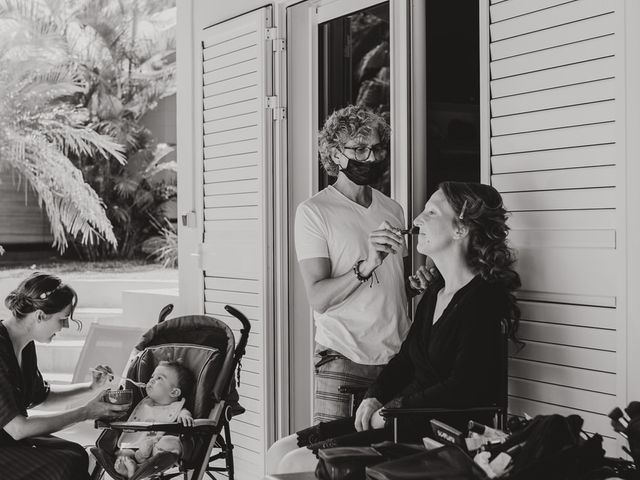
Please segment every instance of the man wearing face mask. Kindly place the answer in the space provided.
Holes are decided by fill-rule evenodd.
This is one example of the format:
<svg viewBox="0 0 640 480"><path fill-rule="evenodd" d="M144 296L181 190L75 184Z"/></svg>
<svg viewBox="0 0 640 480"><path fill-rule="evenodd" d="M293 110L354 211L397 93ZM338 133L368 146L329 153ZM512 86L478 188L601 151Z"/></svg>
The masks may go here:
<svg viewBox="0 0 640 480"><path fill-rule="evenodd" d="M367 386L375 379L382 368L397 352L409 328L405 282L406 244L398 231L405 223L404 211L399 204L370 186L380 180L388 164L387 155L390 129L383 118L364 108L351 105L335 112L327 119L319 135L319 150L321 162L329 175L337 177L335 182L298 206L295 222L295 242L297 255L309 302L313 308L316 327L314 365L314 424L350 416L350 397L337 391L340 385ZM427 285L422 274L417 285Z"/></svg>

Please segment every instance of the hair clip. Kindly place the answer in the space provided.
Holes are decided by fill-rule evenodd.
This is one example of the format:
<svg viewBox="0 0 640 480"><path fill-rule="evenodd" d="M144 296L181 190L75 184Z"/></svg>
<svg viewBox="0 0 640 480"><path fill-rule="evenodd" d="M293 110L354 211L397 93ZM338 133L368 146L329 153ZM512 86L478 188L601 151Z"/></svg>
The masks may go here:
<svg viewBox="0 0 640 480"><path fill-rule="evenodd" d="M50 296L53 293L59 289L63 286L63 282L60 282L58 286L52 290L51 290L47 292L42 292L39 296L40 299L44 300Z"/></svg>
<svg viewBox="0 0 640 480"><path fill-rule="evenodd" d="M461 220L463 220L465 211L467 206L467 200L465 200L462 207L461 212L458 217Z"/></svg>

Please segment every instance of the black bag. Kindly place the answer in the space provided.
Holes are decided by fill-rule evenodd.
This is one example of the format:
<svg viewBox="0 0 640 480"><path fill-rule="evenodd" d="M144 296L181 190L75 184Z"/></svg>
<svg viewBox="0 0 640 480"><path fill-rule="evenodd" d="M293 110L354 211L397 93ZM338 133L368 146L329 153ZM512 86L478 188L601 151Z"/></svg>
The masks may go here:
<svg viewBox="0 0 640 480"><path fill-rule="evenodd" d="M390 461L366 468L366 480L483 480L488 479L484 472L460 447L453 445L448 445L443 447Z"/></svg>
<svg viewBox="0 0 640 480"><path fill-rule="evenodd" d="M382 454L372 447L339 447L320 449L318 452L319 461L315 473L317 478L321 480L360 480L364 479L365 471L365 467L384 461Z"/></svg>
<svg viewBox="0 0 640 480"><path fill-rule="evenodd" d="M512 446L522 444L522 450L513 460L513 468L508 478L514 480L538 480L543 478L547 480L583 480L588 478L589 473L604 465L604 451L602 447L602 437L597 433L585 441L580 435L584 419L577 415L570 415L566 417L559 415L552 415L544 416L540 415L536 417L522 430L511 435L500 449L505 451Z"/></svg>
<svg viewBox="0 0 640 480"><path fill-rule="evenodd" d="M371 446L351 447L337 447L318 450L319 461L316 470L316 477L322 480L365 480L365 467L375 464L408 456L425 450L422 446L385 441Z"/></svg>

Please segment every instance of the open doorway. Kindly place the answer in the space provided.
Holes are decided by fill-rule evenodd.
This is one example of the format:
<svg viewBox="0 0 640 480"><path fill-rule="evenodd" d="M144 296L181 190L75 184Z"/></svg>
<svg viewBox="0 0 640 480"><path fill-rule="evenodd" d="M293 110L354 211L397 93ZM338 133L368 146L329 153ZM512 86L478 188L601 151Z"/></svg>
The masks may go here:
<svg viewBox="0 0 640 480"><path fill-rule="evenodd" d="M421 211L426 199L442 180L480 180L479 6L467 0L450 0L446 2L426 2L415 0L410 9L403 9L404 2L367 0L298 2L287 8L287 180L289 231L288 247L289 319L288 353L290 360L289 392L290 396L290 431L304 428L311 423L313 321L296 258L293 237L293 221L298 204L328 185L317 157L317 131L328 115L336 109L370 95L365 104L383 114L389 111L393 138L386 186L378 188L401 203L410 219L415 212ZM359 16L368 15L369 25L381 30L360 54L350 48L358 34ZM411 85L409 71L418 67L408 60L420 55L421 68L425 70L426 81ZM426 119L421 125L408 122L407 104L410 110L420 111ZM419 141L425 145L421 152L408 155L408 144ZM365 57L370 57L370 69L361 68ZM418 43L413 42L418 29L424 40ZM409 25L413 26L409 43L406 42ZM421 88L421 94L413 97L408 93ZM362 88L367 80L371 89Z"/></svg>
<svg viewBox="0 0 640 480"><path fill-rule="evenodd" d="M435 191L440 182L447 180L480 182L480 94L479 59L479 10L477 4L463 0L449 0L445 2L426 2L425 20L426 36L426 48L424 53L426 61L426 106L414 105L414 108L426 108L427 119L426 136L426 168L427 198ZM415 207L414 212L420 212L425 200ZM417 158L413 162L420 162L425 160Z"/></svg>

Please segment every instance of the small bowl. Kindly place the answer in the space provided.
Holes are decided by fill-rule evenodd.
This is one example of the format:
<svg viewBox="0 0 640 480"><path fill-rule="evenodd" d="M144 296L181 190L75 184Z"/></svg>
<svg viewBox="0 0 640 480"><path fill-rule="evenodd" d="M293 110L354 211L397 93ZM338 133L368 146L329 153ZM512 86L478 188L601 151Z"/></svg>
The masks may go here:
<svg viewBox="0 0 640 480"><path fill-rule="evenodd" d="M122 405L131 403L133 399L133 391L130 389L122 389L118 390L109 390L105 393L104 397L104 401L109 403L114 404Z"/></svg>

